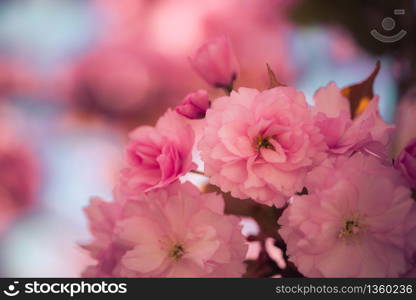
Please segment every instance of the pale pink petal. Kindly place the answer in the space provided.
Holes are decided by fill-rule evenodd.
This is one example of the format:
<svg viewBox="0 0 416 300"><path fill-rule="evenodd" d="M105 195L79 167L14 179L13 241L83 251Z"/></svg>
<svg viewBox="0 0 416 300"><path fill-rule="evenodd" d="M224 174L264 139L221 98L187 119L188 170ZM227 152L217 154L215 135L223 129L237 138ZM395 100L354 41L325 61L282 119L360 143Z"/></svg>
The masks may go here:
<svg viewBox="0 0 416 300"><path fill-rule="evenodd" d="M123 265L127 268L133 271L144 273L146 273L154 270L160 266L167 255L167 253L161 249L152 245L143 244L141 245L137 245L134 249L129 251L123 256L122 261Z"/></svg>
<svg viewBox="0 0 416 300"><path fill-rule="evenodd" d="M337 117L342 113L346 112L346 113L350 114L350 105L348 99L343 96L340 89L337 87L336 83L332 82L325 87L318 89L315 94L314 97L315 108L317 112L322 112L328 117L332 118Z"/></svg>

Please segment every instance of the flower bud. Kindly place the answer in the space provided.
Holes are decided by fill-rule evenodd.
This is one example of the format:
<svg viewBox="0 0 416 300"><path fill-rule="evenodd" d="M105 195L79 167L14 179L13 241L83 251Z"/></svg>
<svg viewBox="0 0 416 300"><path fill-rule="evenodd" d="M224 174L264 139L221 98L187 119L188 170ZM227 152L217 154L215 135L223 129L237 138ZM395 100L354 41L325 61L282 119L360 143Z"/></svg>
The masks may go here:
<svg viewBox="0 0 416 300"><path fill-rule="evenodd" d="M233 83L236 78L239 71L239 65L228 38L221 36L208 41L199 48L194 56L190 58L191 64L197 73L209 84L216 87L231 90Z"/></svg>
<svg viewBox="0 0 416 300"><path fill-rule="evenodd" d="M210 102L208 94L205 90L198 90L197 92L188 94L183 100L181 104L175 108L177 113L186 117L190 119L201 119L205 117L206 110L210 107Z"/></svg>

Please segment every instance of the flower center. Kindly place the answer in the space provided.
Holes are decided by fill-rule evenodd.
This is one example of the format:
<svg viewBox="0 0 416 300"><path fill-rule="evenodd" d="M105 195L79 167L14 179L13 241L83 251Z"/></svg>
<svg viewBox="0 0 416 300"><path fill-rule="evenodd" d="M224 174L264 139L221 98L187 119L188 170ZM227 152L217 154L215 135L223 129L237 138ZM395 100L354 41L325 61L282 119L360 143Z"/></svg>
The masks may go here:
<svg viewBox="0 0 416 300"><path fill-rule="evenodd" d="M182 258L185 253L185 251L182 245L178 244L175 244L171 249L169 252L169 256L173 258L174 260L178 260Z"/></svg>
<svg viewBox="0 0 416 300"><path fill-rule="evenodd" d="M360 233L362 233L365 226L360 221L358 217L350 217L345 220L339 232L338 237L342 239L349 239L353 238L358 237Z"/></svg>
<svg viewBox="0 0 416 300"><path fill-rule="evenodd" d="M255 141L255 147L257 151L261 148L273 149L274 151L274 146L269 142L270 137L264 137L260 135L260 136L257 137Z"/></svg>

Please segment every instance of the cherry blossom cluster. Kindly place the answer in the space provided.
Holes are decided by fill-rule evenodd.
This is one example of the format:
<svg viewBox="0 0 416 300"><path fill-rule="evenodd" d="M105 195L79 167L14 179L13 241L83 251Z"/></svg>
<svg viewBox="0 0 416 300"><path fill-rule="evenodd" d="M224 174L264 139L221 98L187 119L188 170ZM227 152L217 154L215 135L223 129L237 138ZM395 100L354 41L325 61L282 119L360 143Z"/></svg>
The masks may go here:
<svg viewBox="0 0 416 300"><path fill-rule="evenodd" d="M378 109L379 100L377 95L364 95L352 106L351 89L341 89L333 82L317 90L313 100L314 106L309 105L304 94L293 87L281 85L271 75L271 88L261 90L245 87L235 88L239 66L228 38L220 37L207 42L190 59L191 65L206 82L225 91L226 95L213 100L204 89L188 94L175 110L169 110L160 118L155 126L141 126L131 132L126 149L126 167L121 171L120 180L114 190L114 200L110 203L94 197L86 211L94 240L83 246L98 262L85 271L84 276L181 277L240 277L246 273L245 259L247 244L241 230L239 217L224 213L224 195L238 199L250 199L259 205L271 207L281 212L274 222L279 225L276 234L283 240L288 265L293 264L301 275L309 277L400 277L413 272L416 265L416 203L412 195L416 186L416 140L412 140L395 159L389 158L389 142L395 127L383 121ZM220 193L204 193L203 189L181 179L186 174L197 171L198 167L204 168L203 173ZM202 159L203 166L199 166L192 160L195 152Z"/></svg>

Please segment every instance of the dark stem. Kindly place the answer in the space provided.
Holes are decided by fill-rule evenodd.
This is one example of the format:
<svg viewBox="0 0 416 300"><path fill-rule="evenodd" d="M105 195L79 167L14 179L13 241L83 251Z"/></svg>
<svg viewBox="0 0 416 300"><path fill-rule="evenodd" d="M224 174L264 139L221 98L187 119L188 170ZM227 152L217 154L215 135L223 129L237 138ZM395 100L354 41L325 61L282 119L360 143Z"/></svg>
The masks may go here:
<svg viewBox="0 0 416 300"><path fill-rule="evenodd" d="M204 174L205 173L197 170L191 170L190 173L197 174L203 176L207 176Z"/></svg>

